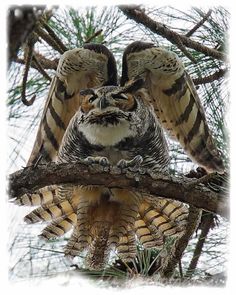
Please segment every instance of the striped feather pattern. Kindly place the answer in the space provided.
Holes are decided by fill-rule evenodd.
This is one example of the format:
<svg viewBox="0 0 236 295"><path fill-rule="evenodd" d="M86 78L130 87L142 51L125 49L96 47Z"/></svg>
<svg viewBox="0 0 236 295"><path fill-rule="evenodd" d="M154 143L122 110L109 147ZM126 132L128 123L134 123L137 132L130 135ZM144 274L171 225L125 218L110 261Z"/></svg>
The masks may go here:
<svg viewBox="0 0 236 295"><path fill-rule="evenodd" d="M133 260L135 258L136 254L136 242L134 232L130 227L127 227L127 231L126 234L121 237L120 238L117 247L117 254L121 260L125 261L123 262L128 262Z"/></svg>
<svg viewBox="0 0 236 295"><path fill-rule="evenodd" d="M74 213L70 213L72 214L67 213L66 216L65 216L58 218L51 223L45 228L43 230L40 236L41 237L47 240L55 238L62 236L72 229L72 227L76 225L77 221L77 215Z"/></svg>
<svg viewBox="0 0 236 295"><path fill-rule="evenodd" d="M143 219L142 219L139 214L138 217L135 223L135 231L138 239L142 245L146 248L159 248L163 246L164 245L164 241L163 236L160 232L157 232L154 228L149 225L147 225Z"/></svg>
<svg viewBox="0 0 236 295"><path fill-rule="evenodd" d="M41 197L39 198L38 194L24 195L19 203L26 205L32 205L39 204L40 206L25 217L26 223L32 223L49 221L50 222L43 230L40 236L45 239L54 239L63 235L73 229L70 239L64 249L65 255L74 256L80 255L82 251L87 250L86 262L86 266L91 269L100 269L104 267L108 260L110 251L115 248L118 256L123 260L127 262L133 260L136 254L136 239L146 248L162 248L165 242L165 238L180 235L184 232L188 215L188 207L182 203L168 199L159 198L148 196L144 196L120 189L113 189L110 191L105 188L92 186L86 187L77 187L72 190L68 190L72 193L71 198L67 199L58 200L57 196L58 192L56 186L51 186L40 190Z"/></svg>
<svg viewBox="0 0 236 295"><path fill-rule="evenodd" d="M59 147L66 129L71 119L80 106L81 99L79 94L80 90L105 85L116 85L117 81L117 76L116 63L112 53L102 44L87 44L82 48L76 48L65 52L60 58L57 70L57 76L54 77L51 83L48 96L45 105L42 117L37 134L34 146L27 164L29 166L38 163L38 161L47 162L56 160Z"/></svg>
<svg viewBox="0 0 236 295"><path fill-rule="evenodd" d="M140 77L144 78L148 90L150 94L150 101L153 105L156 114L163 127L170 132L173 137L178 140L191 159L210 172L215 171L222 173L224 170L224 166L222 160L211 135L201 102L190 76L185 72L184 65L174 53L160 47L156 47L152 44L137 41L130 44L126 49L123 56L122 75L121 82L123 86L131 80Z"/></svg>
<svg viewBox="0 0 236 295"><path fill-rule="evenodd" d="M42 205L48 203L56 202L57 200L57 195L56 191L57 187L56 185L51 185L53 186L48 186L40 189L34 193L32 194L30 194L28 193L21 196L14 201L14 204L21 206L37 206Z"/></svg>
<svg viewBox="0 0 236 295"><path fill-rule="evenodd" d="M25 216L24 220L28 223L34 223L42 221L48 221L56 219L65 215L71 213L75 210L74 209L72 205L69 201L62 201L62 202L54 204L55 203L43 205L40 207L32 211L32 212Z"/></svg>

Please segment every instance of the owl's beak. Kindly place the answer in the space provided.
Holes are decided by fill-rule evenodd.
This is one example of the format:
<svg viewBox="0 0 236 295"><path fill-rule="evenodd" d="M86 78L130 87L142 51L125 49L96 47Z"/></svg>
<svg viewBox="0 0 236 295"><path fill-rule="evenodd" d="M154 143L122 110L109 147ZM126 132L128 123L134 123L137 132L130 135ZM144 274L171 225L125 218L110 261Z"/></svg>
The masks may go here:
<svg viewBox="0 0 236 295"><path fill-rule="evenodd" d="M106 97L105 96L101 98L98 104L98 105L100 109L104 109L109 106L109 102L108 102Z"/></svg>

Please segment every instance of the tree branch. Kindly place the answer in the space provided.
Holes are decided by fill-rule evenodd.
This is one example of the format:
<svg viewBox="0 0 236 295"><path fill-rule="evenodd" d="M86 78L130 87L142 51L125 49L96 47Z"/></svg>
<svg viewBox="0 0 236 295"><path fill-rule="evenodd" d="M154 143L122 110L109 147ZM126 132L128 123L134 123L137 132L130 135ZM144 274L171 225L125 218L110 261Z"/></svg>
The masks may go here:
<svg viewBox="0 0 236 295"><path fill-rule="evenodd" d="M210 83L221 78L221 77L225 76L228 71L228 69L226 68L222 69L220 69L214 73L208 76L198 78L194 79L193 80L194 84L196 85Z"/></svg>
<svg viewBox="0 0 236 295"><path fill-rule="evenodd" d="M122 174L112 174L108 172L103 172L90 168L86 165L80 163L66 164L60 164L50 163L46 165L40 165L36 167L30 166L9 175L9 190L10 198L15 198L27 192L32 192L36 189L49 185L58 184L72 183L76 185L104 185L109 188L115 187L138 191L160 197L164 197L181 201L191 205L220 215L224 217L228 217L228 197L219 193L214 192L199 184L195 186L188 185L194 180L187 179L186 177L176 177L160 174L156 175L155 180L147 175L140 175L139 180L131 179Z"/></svg>
<svg viewBox="0 0 236 295"><path fill-rule="evenodd" d="M212 214L208 214L205 218L201 233L200 235L194 251L193 256L188 268L185 276L187 277L191 277L193 275L196 268L201 254L202 254L202 250L206 239L209 232L214 222L214 215Z"/></svg>
<svg viewBox="0 0 236 295"><path fill-rule="evenodd" d="M100 35L103 31L101 28L100 30L96 31L93 35L86 39L84 43L89 43L96 37Z"/></svg>
<svg viewBox="0 0 236 295"><path fill-rule="evenodd" d="M34 56L40 64L41 65L43 69L51 69L55 70L57 69L57 65L59 60L58 58L51 60L45 57L41 54L37 52L34 51ZM17 57L13 61L20 64L25 64L25 60ZM38 70L37 64L36 66L34 59L31 64L31 67L36 68L34 69Z"/></svg>
<svg viewBox="0 0 236 295"><path fill-rule="evenodd" d="M192 236L198 225L201 214L201 210L198 209L193 206L190 206L187 227L183 235L176 239L174 243L173 247L168 256L165 257L164 265L162 269L161 270L160 275L164 278L169 278L173 275L176 265L180 262L184 252Z"/></svg>
<svg viewBox="0 0 236 295"><path fill-rule="evenodd" d="M56 34L53 30L47 23L43 22L42 23L42 24L45 29L51 38L57 45L61 50L62 54L63 53L68 50L66 46L65 46L61 40Z"/></svg>
<svg viewBox="0 0 236 295"><path fill-rule="evenodd" d="M225 61L227 59L227 55L213 48L210 48L195 41L184 35L179 34L169 29L163 24L152 19L138 6L122 5L124 6L119 6L120 10L129 18L140 24L142 24L153 32L165 38L173 44L178 45L180 41L185 47L191 48L204 54L212 57L216 59Z"/></svg>
<svg viewBox="0 0 236 295"><path fill-rule="evenodd" d="M212 9L209 9L209 10L201 20L186 34L184 35L187 37L189 37L193 35L204 23L210 16L212 12Z"/></svg>

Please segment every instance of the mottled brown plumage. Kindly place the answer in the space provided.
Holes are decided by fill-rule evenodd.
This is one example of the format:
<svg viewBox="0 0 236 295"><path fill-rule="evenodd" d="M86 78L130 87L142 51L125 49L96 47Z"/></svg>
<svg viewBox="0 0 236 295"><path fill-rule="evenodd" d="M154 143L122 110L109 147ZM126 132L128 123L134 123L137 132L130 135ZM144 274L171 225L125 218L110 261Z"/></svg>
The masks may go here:
<svg viewBox="0 0 236 295"><path fill-rule="evenodd" d="M191 158L208 171L223 172L223 165L210 133L200 100L192 83L182 63L174 53L148 43L134 42L124 51L121 86L117 86L117 75L114 57L105 46L92 44L79 48L67 51L60 59L56 75L53 80L45 107L34 147L29 160L28 165L40 162L57 161L57 163L82 161L103 166L138 170L142 168L148 173L161 170L167 171L169 163L169 155L162 127L168 130L180 143ZM75 256L86 250L85 265L92 269L100 269L105 267L112 248L123 261L131 261L136 256L136 244L138 240L145 248L163 248L167 237L179 238L185 231L188 214L188 206L180 202L141 194L119 188L109 189L105 187L60 185L44 188L31 195L27 193L16 200L16 204L21 205L39 206L24 218L29 223L44 221L50 222L42 232L41 236L46 239L56 238L72 230L71 236L65 248L66 255Z"/></svg>
<svg viewBox="0 0 236 295"><path fill-rule="evenodd" d="M132 79L143 78L150 95L150 102L153 104L155 112L161 124L182 146L191 159L199 165L205 168L208 172L212 172L216 171L221 173L225 170L222 160L212 137L201 102L194 85L183 64L176 54L161 47L157 47L153 44L136 41L129 45L124 52L122 70L121 85L124 85Z"/></svg>
<svg viewBox="0 0 236 295"><path fill-rule="evenodd" d="M117 73L115 60L111 52L106 47L101 44L86 44L81 48L77 48L67 51L61 56L55 77L52 80L37 134L36 140L27 165L30 165L38 163L43 163L56 160L57 155L62 138L71 119L80 106L81 98L79 92L83 89L90 87L94 87L106 85L117 85Z"/></svg>

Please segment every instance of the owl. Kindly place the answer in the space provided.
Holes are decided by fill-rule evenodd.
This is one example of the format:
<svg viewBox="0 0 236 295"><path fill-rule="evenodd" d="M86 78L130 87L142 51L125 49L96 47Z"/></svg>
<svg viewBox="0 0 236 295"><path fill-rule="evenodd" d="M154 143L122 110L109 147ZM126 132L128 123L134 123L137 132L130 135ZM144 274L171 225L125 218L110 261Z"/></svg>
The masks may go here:
<svg viewBox="0 0 236 295"><path fill-rule="evenodd" d="M75 49L65 52L60 59L56 75L52 83L35 143L28 165L51 161L62 163L83 162L109 169L113 168L128 171L164 172L168 170L169 160L168 148L163 130L168 130L173 137L178 140L190 157L209 172L214 171L222 172L224 170L222 161L215 146L199 99L190 78L186 72L182 63L174 53L148 43L134 42L125 49L123 57L122 74L118 87L116 64L112 53L102 45L87 44L84 48ZM72 229L72 234L65 248L65 253L74 257L85 251L85 265L91 269L103 269L107 263L113 250L123 261L130 261L136 256L136 242L147 248L164 246L167 237L180 237L185 231L188 215L188 207L180 202L146 195L136 191L119 188L108 189L104 186L82 186L63 185L44 188L30 195L26 194L15 200L18 205L40 205L24 218L27 223L50 221L40 236L49 239L64 235L68 231Z"/></svg>

